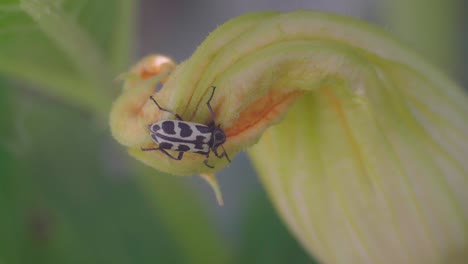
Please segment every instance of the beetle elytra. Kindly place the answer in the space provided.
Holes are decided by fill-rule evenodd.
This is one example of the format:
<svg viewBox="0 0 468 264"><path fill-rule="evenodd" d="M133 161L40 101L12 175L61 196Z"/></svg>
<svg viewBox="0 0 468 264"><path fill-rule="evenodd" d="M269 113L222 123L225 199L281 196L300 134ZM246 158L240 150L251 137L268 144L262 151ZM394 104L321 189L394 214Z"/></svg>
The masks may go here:
<svg viewBox="0 0 468 264"><path fill-rule="evenodd" d="M225 132L215 122L215 115L210 103L215 91L216 87L212 85L212 92L210 97L206 104L211 114L211 120L208 125L197 123L184 121L180 115L160 106L152 95L150 98L161 111L167 112L173 114L177 120L161 120L152 124L148 125L151 137L158 145L158 147L148 148L141 148L142 151L158 151L175 160L181 160L185 152L190 152L200 154L205 156L204 164L208 167L213 168L215 167L208 164L209 155L212 150L218 159L224 157L231 162L223 146L226 140ZM176 158L167 151L170 150L178 152L178 156ZM220 146L224 152L217 153Z"/></svg>

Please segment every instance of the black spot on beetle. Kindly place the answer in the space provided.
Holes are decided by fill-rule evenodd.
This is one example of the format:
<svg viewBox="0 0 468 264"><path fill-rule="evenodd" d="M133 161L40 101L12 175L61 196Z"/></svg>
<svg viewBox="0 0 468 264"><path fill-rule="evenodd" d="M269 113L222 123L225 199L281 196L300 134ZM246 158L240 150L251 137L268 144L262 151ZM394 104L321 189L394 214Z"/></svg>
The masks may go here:
<svg viewBox="0 0 468 264"><path fill-rule="evenodd" d="M177 149L177 151L181 151L185 152L191 149L189 148L191 147L185 146L187 145L180 144Z"/></svg>
<svg viewBox="0 0 468 264"><path fill-rule="evenodd" d="M153 132L156 132L162 128L157 124L154 124L150 126L150 130Z"/></svg>
<svg viewBox="0 0 468 264"><path fill-rule="evenodd" d="M197 130L201 133L210 133L211 131L209 127L207 126L199 125L197 125L195 126Z"/></svg>
<svg viewBox="0 0 468 264"><path fill-rule="evenodd" d="M166 142L161 142L159 145L160 148L165 149L172 149L173 145L173 144Z"/></svg>
<svg viewBox="0 0 468 264"><path fill-rule="evenodd" d="M184 123L180 122L179 121L178 126L181 130L180 135L182 137L189 137L191 136L193 132L190 126Z"/></svg>
<svg viewBox="0 0 468 264"><path fill-rule="evenodd" d="M176 133L174 129L175 128L174 123L173 121L166 121L162 123L162 129L165 133L170 134L176 134Z"/></svg>
<svg viewBox="0 0 468 264"><path fill-rule="evenodd" d="M205 138L206 137L201 136L197 136L195 141L192 143L194 144L196 149L203 149L203 145L207 144L204 142Z"/></svg>

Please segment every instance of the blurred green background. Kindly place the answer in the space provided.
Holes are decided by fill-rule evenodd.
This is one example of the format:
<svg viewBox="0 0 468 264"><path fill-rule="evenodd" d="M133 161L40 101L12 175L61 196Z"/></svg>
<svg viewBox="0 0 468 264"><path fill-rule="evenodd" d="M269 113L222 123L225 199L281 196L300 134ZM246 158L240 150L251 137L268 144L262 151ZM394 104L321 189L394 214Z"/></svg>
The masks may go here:
<svg viewBox="0 0 468 264"><path fill-rule="evenodd" d="M118 74L125 71L141 57L154 52L166 54L180 62L189 56L210 31L228 19L247 12L270 9L287 11L301 8L322 10L350 15L379 24L399 37L408 45L421 53L466 87L468 82L466 73L468 50L466 2L462 0L392 1L353 0L291 1L227 1L205 0L200 1L56 0L0 0L0 264L15 263L315 263L288 232L270 203L245 155L238 155L232 165L220 172L218 176L226 205L218 207L211 189L197 177L173 177L148 168L127 156L125 149L110 138L106 116L112 101L120 91L119 83L114 81Z"/></svg>

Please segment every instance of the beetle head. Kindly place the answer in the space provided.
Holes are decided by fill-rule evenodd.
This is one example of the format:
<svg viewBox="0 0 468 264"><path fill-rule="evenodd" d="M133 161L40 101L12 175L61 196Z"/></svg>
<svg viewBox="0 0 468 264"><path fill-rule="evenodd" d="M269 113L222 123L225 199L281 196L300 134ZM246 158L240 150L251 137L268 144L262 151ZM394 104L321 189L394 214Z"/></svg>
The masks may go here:
<svg viewBox="0 0 468 264"><path fill-rule="evenodd" d="M212 149L215 150L226 141L226 136L223 130L218 125L213 131L212 136L213 145L212 143Z"/></svg>

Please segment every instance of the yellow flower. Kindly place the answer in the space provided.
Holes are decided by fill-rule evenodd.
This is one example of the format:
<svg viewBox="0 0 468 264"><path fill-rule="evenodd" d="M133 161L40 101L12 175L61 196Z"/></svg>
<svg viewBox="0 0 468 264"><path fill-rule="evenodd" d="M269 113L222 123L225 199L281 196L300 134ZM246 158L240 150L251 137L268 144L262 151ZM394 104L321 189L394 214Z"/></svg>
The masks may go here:
<svg viewBox="0 0 468 264"><path fill-rule="evenodd" d="M180 161L174 161L158 153L141 152L140 147L152 143L145 125L169 117L162 113L148 100L150 94L186 120L206 124L211 116L205 106L210 87L215 84L217 91L212 102L217 121L227 134L226 150L232 157L241 150L256 144L249 152L262 180L285 223L309 252L325 263L460 263L468 258L468 122L468 100L462 89L416 55L376 28L354 19L309 11L299 11L285 14L270 12L248 14L229 21L210 34L191 58L176 67L160 91L154 92L155 85L164 75L145 80L139 75L131 89L125 89L115 104L111 119L113 134L121 143L129 148L132 155L157 169L175 174L212 173L228 163L225 159L213 158L209 161L217 167L213 170L203 165L203 156L192 154Z"/></svg>

